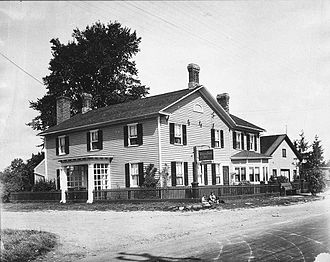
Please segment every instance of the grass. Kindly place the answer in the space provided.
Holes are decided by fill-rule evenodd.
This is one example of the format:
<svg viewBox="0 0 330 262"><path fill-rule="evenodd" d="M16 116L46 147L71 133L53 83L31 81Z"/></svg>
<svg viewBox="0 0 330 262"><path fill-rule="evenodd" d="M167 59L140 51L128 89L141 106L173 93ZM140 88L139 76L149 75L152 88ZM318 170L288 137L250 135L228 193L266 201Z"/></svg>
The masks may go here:
<svg viewBox="0 0 330 262"><path fill-rule="evenodd" d="M33 260L38 257L50 251L56 245L57 241L56 235L48 232L39 231L31 230L21 230L5 229L0 231L0 238L2 243L1 248L0 261L7 262L24 262Z"/></svg>
<svg viewBox="0 0 330 262"><path fill-rule="evenodd" d="M177 201L155 202L150 201L146 202L96 202L92 204L80 203L73 203L61 204L57 202L32 202L10 203L3 203L2 206L3 210L10 211L27 211L25 212L34 211L52 210L63 211L67 210L100 211L171 211L176 210L174 207L184 206L197 204L190 201ZM269 197L262 196L250 198L235 199L225 200L225 202L214 207L217 209L251 208L265 206L288 205L297 203L313 201L321 198L309 195L307 196L295 196L281 197L267 196Z"/></svg>

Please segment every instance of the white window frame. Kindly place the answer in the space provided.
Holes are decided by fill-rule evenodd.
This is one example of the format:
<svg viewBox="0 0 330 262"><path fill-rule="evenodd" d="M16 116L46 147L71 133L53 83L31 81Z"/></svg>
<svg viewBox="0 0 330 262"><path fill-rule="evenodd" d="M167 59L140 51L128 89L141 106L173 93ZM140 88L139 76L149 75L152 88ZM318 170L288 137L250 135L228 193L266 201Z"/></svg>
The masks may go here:
<svg viewBox="0 0 330 262"><path fill-rule="evenodd" d="M253 134L249 134L250 138L250 151L254 151L257 150L253 147L255 147L254 140L255 142L255 135Z"/></svg>
<svg viewBox="0 0 330 262"><path fill-rule="evenodd" d="M247 174L246 167L241 167L240 170L241 168L240 173L241 171L241 176L240 177L241 181L246 181L247 180L246 176ZM243 179L243 170L246 170L244 171L245 179Z"/></svg>
<svg viewBox="0 0 330 262"><path fill-rule="evenodd" d="M221 134L220 130L216 129L215 128L214 135L214 147L216 148L220 148L221 146Z"/></svg>
<svg viewBox="0 0 330 262"><path fill-rule="evenodd" d="M84 187L82 188L87 188L87 184L88 184L85 178L87 178L88 170L89 169L85 166L67 166L66 168L67 180L67 184L68 188L79 188Z"/></svg>
<svg viewBox="0 0 330 262"><path fill-rule="evenodd" d="M201 164L199 164L199 171L198 178L198 182L200 185L204 185L204 178L203 165Z"/></svg>
<svg viewBox="0 0 330 262"><path fill-rule="evenodd" d="M66 138L65 140L66 136L64 134L63 136L59 136L58 139L58 154L60 155L64 155L66 154L65 150L66 146ZM63 141L63 145L62 143Z"/></svg>
<svg viewBox="0 0 330 262"><path fill-rule="evenodd" d="M241 181L240 176L241 176L241 172L240 167L235 167L235 182L237 182L237 183Z"/></svg>
<svg viewBox="0 0 330 262"><path fill-rule="evenodd" d="M110 179L109 164L105 163L101 163L101 164L98 163L93 165L94 179L94 190L99 190L110 189Z"/></svg>
<svg viewBox="0 0 330 262"><path fill-rule="evenodd" d="M287 152L286 148L282 148L282 156L283 158L287 158Z"/></svg>
<svg viewBox="0 0 330 262"><path fill-rule="evenodd" d="M138 146L138 134L137 125L139 124L135 123L133 124L131 124L127 125L128 129L128 145L131 146ZM135 133L132 134L131 130L133 130L130 128L134 128L135 129Z"/></svg>
<svg viewBox="0 0 330 262"><path fill-rule="evenodd" d="M260 182L261 181L260 178L260 167L255 167L254 170L255 168L254 173L254 178L255 182ZM258 175L258 180L257 178Z"/></svg>
<svg viewBox="0 0 330 262"><path fill-rule="evenodd" d="M174 123L174 144L182 145L183 143L183 131L182 124L180 124Z"/></svg>
<svg viewBox="0 0 330 262"><path fill-rule="evenodd" d="M97 129L95 130L91 130L89 131L90 139L90 151L96 151L100 149L98 148L97 148L99 141L98 132L99 130ZM96 134L97 139L95 139L93 138L93 134ZM93 148L93 145L96 144L96 148Z"/></svg>
<svg viewBox="0 0 330 262"><path fill-rule="evenodd" d="M255 182L254 169L254 167L249 167L249 181L251 182ZM251 179L251 174L253 179L252 181Z"/></svg>
<svg viewBox="0 0 330 262"><path fill-rule="evenodd" d="M179 186L183 186L184 184L184 171L183 162L179 161L177 162L176 163L176 185Z"/></svg>
<svg viewBox="0 0 330 262"><path fill-rule="evenodd" d="M130 163L130 186L133 187L139 187L139 163ZM134 183L135 182L137 183Z"/></svg>
<svg viewBox="0 0 330 262"><path fill-rule="evenodd" d="M215 164L215 172L216 180L216 184L221 184L221 165L219 164Z"/></svg>
<svg viewBox="0 0 330 262"><path fill-rule="evenodd" d="M241 149L241 139L242 133L240 132L236 132L236 149Z"/></svg>

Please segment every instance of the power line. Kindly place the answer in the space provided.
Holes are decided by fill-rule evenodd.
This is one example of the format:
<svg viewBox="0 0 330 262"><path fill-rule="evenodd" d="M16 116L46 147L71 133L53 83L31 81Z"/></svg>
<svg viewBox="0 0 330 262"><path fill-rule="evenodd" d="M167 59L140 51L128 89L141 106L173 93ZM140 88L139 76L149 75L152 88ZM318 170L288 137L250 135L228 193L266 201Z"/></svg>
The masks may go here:
<svg viewBox="0 0 330 262"><path fill-rule="evenodd" d="M44 86L44 84L38 79L28 72L13 61L2 53L0 51L0 55L10 62L11 63L22 71L29 76L39 83Z"/></svg>

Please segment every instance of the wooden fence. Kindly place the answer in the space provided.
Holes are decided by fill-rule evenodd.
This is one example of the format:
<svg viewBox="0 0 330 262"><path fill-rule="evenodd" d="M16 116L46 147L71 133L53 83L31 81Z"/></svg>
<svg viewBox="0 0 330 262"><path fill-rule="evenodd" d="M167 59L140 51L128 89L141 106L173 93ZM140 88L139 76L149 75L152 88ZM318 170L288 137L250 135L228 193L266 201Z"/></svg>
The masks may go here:
<svg viewBox="0 0 330 262"><path fill-rule="evenodd" d="M194 195L193 189L190 185L186 187L174 187L150 189L138 188L123 188L113 189L94 191L94 200L112 201L131 200L169 200L192 199ZM263 195L278 194L280 193L280 186L277 184L261 184L259 185L240 185L224 186L220 185L216 186L201 186L196 188L196 195L200 198L204 195L208 197L212 191L215 195L225 199L227 198ZM61 191L51 191L49 192L19 192L11 193L10 198L11 201L60 201L61 197ZM87 191L77 191L73 190L66 193L68 201L83 201L87 200ZM300 192L304 192L304 190L308 190L308 183L293 183L294 188L301 190Z"/></svg>

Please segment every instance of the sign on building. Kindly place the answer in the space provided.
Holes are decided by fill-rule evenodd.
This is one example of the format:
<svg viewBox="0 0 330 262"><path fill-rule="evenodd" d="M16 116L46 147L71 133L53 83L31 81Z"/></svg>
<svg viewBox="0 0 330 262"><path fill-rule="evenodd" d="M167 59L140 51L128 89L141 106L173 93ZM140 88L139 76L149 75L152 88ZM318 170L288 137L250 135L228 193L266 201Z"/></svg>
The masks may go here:
<svg viewBox="0 0 330 262"><path fill-rule="evenodd" d="M203 161L212 160L214 159L213 153L213 149L209 149L207 150L200 150L199 153L199 161Z"/></svg>

